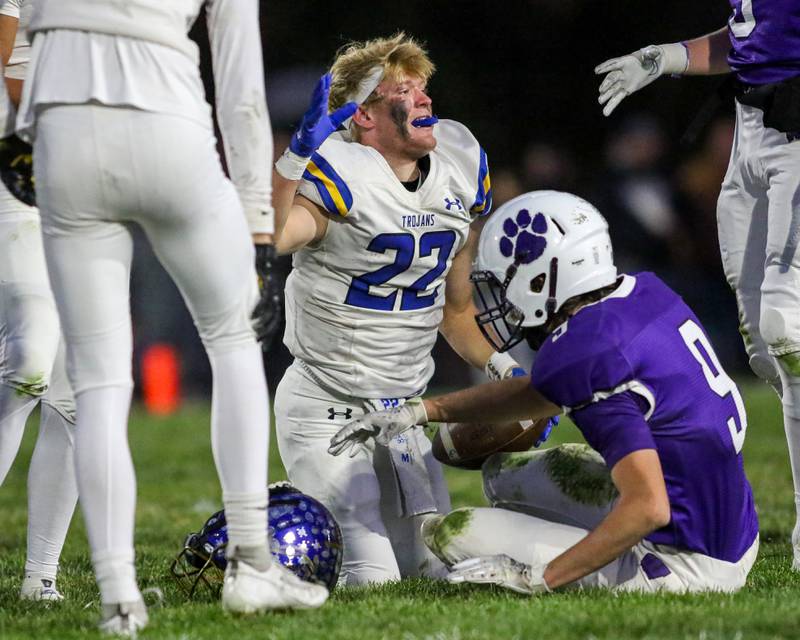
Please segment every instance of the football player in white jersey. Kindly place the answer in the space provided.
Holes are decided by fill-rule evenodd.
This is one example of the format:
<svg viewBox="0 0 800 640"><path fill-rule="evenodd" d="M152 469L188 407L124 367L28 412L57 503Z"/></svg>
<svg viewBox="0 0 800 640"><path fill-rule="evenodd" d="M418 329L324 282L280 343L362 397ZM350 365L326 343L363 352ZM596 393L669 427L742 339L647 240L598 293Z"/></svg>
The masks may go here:
<svg viewBox="0 0 800 640"><path fill-rule="evenodd" d="M276 210L276 243L279 252L294 252L294 268L286 283L287 326L284 341L296 359L277 388L275 406L278 446L291 483L326 503L342 527L346 547L342 572L346 584L376 583L416 575L439 576L443 567L421 541L420 525L431 514L449 509L449 497L441 469L432 456L428 439L417 434L392 440L388 445L358 449L353 457L334 458L327 453L328 441L344 424L371 410L417 401L434 371L431 349L439 330L463 359L497 378L523 371L509 355L495 353L477 328L469 274L478 232L473 222L491 209L491 187L486 154L470 131L458 122L435 118L426 86L435 69L422 46L401 32L392 37L351 44L339 52L329 74L319 81L310 106L291 144L276 165L273 202Z"/></svg>
<svg viewBox="0 0 800 640"><path fill-rule="evenodd" d="M48 601L63 599L55 585L59 558L77 499L73 454L74 400L67 381L57 313L47 276L38 210L14 196L4 184L0 182L0 485L5 478L18 451L26 422L37 403L41 403L40 428L28 474L28 527L25 575L20 593L21 598ZM28 0L7 0L0 7L0 52L5 68L8 93L13 103L18 103L30 54L26 31L32 8ZM12 158L17 151L15 142L9 138L1 143ZM0 171L14 173L12 167L3 167Z"/></svg>
<svg viewBox="0 0 800 640"><path fill-rule="evenodd" d="M129 287L132 241L129 225L134 222L143 228L158 256L182 292L206 348L214 375L211 426L212 449L220 478L228 527L227 568L222 591L223 607L236 612L251 613L270 609L320 606L327 598L326 588L303 581L271 560L265 525L269 405L261 355L250 319L258 292L251 234L272 233L269 165L272 144L266 108L257 0L131 0L124 3L93 0L42 0L36 3L30 27L35 39L17 124L19 132L34 139L34 161L46 259L67 348L67 369L77 402L76 467L82 506L103 607L101 631L132 635L147 623L147 614L134 573L135 478L127 438L127 421L132 389ZM198 67L198 50L186 33L205 4L213 59L218 113L233 183L223 173Z"/></svg>

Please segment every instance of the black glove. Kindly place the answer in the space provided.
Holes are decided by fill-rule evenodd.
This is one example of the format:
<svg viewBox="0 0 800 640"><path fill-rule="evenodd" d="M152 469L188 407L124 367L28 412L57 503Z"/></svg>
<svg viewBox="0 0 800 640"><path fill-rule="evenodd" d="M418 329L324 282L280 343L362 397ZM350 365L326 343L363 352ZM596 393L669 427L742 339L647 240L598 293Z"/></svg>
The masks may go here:
<svg viewBox="0 0 800 640"><path fill-rule="evenodd" d="M29 206L36 206L36 201L34 183L32 153L32 147L15 135L0 139L0 178L12 195Z"/></svg>
<svg viewBox="0 0 800 640"><path fill-rule="evenodd" d="M269 350L279 330L283 314L280 277L276 272L276 264L277 254L273 244L259 244L255 246L256 252L256 271L258 275L260 298L252 315L253 325L257 338L262 344L262 350L267 351Z"/></svg>

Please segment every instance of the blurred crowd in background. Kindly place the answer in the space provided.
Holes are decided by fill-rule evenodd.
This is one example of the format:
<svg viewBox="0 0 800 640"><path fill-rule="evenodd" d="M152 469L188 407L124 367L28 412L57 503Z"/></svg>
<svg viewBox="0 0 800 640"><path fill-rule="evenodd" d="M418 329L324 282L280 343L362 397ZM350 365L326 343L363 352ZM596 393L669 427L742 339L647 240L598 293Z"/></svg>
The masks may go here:
<svg viewBox="0 0 800 640"><path fill-rule="evenodd" d="M629 99L609 120L603 118L595 98L598 82L591 69L600 62L651 43L705 33L726 24L728 5L725 0L709 0L699 16L697 3L677 0L668 6L623 1L523 0L504 3L409 1L401 5L367 9L343 7L320 14L316 3L261 2L268 102L274 130L275 154L282 152L305 107L314 83L343 43L404 30L425 41L438 68L430 87L435 113L467 123L481 142L489 157L495 209L518 194L537 189L570 190L592 202L608 218L618 266L622 272L655 271L687 301L707 328L723 365L735 374L749 375L737 326L736 304L722 272L716 230L716 201L726 168L733 132L732 101L714 99L718 79L683 79L648 89ZM210 371L194 327L178 293L140 235L134 264L132 298L135 338L135 370L141 379L142 363L154 345L166 345L175 351L183 394L202 395L210 389ZM479 379L441 340L435 351L437 366L433 387L455 387ZM276 340L265 360L272 390L292 358ZM202 20L194 29L206 69L210 65ZM700 110L707 114L701 126L690 126ZM292 267L289 256L280 261L285 274ZM213 101L213 86L206 87Z"/></svg>

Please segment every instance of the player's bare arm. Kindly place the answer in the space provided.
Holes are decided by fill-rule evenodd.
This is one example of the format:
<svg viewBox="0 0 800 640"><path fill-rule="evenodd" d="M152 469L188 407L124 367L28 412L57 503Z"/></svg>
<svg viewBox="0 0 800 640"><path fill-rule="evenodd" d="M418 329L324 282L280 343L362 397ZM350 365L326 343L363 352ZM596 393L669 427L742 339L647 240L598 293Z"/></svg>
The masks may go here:
<svg viewBox="0 0 800 640"><path fill-rule="evenodd" d="M728 33L728 27L724 27L716 31L685 42L688 55L688 65L684 73L688 75L712 75L728 73L732 70L728 63L728 53L730 49L730 41Z"/></svg>
<svg viewBox="0 0 800 640"><path fill-rule="evenodd" d="M5 15L0 15L0 57L2 57L3 68L7 66L11 56L15 42L19 21L16 17ZM15 106L19 105L22 89L23 81L20 79L6 77L5 81L9 97L12 102Z"/></svg>
<svg viewBox="0 0 800 640"><path fill-rule="evenodd" d="M477 312L473 299L473 288L469 278L472 264L477 248L479 233L473 224L465 245L453 260L450 271L446 279L444 313L440 331L454 351L463 359L482 371L495 350L484 338L475 320Z"/></svg>
<svg viewBox="0 0 800 640"><path fill-rule="evenodd" d="M283 255L292 253L310 244L314 244L323 238L327 229L328 218L321 208L305 197L297 194L297 187L300 180L288 180L275 171L273 177L273 204L275 212L275 231L274 240L276 248L279 254Z"/></svg>
<svg viewBox="0 0 800 640"><path fill-rule="evenodd" d="M643 539L649 533L668 524L670 520L670 507L658 454L654 449L645 449L630 453L619 461L611 470L611 477L619 492L619 498L612 510L602 523L582 540L549 563L543 574L544 581L551 590L579 579L606 565Z"/></svg>

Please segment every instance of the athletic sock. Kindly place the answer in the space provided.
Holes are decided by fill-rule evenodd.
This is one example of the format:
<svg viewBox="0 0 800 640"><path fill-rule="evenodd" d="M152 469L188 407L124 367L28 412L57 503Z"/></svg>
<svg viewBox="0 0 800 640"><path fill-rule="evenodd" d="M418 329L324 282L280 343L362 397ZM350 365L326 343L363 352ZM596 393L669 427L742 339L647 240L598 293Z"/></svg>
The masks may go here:
<svg viewBox="0 0 800 640"><path fill-rule="evenodd" d="M78 497L77 482L75 476L73 430L75 426L52 407L43 402L41 406L41 418L38 438L35 446L28 473L28 520L26 574L41 574L49 578L55 578L58 568L59 559Z"/></svg>

